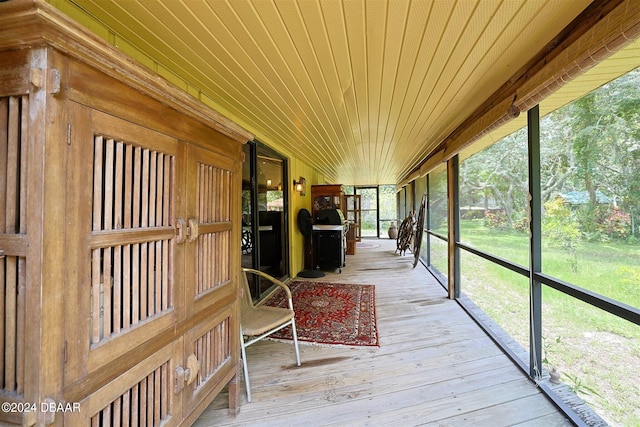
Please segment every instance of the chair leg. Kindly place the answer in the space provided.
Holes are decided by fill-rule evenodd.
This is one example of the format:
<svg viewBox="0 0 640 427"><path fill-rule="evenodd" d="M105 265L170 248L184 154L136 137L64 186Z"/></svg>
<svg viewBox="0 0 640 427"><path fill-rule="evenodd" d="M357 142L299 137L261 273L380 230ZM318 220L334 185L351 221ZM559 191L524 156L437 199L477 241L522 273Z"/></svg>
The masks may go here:
<svg viewBox="0 0 640 427"><path fill-rule="evenodd" d="M296 326L295 323L295 319L292 319L292 324L291 322L292 329L292 333L294 344L295 351L296 355L297 366L301 366L300 356L299 351L298 343Z"/></svg>
<svg viewBox="0 0 640 427"><path fill-rule="evenodd" d="M247 394L247 401L251 403L251 394L249 376L247 363L247 359L244 342L244 337L241 330L240 334L241 354L243 362L244 380L245 378L245 386Z"/></svg>

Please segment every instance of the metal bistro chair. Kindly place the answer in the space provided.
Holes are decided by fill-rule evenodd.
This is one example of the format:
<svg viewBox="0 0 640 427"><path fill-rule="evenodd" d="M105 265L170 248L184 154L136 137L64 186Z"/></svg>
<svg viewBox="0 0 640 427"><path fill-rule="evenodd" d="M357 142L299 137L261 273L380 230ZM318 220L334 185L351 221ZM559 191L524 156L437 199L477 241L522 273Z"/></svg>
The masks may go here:
<svg viewBox="0 0 640 427"><path fill-rule="evenodd" d="M243 295L241 306L241 318L240 339L244 373L244 376L248 402L251 402L251 396L249 375L247 365L246 348L256 342L285 327L291 324L293 340L296 356L297 366L301 366L298 344L294 313L291 293L287 285L265 273L254 269L242 268ZM265 278L277 285L284 290L287 295L289 308L280 308L261 305L263 301L254 304L248 284L247 273L252 273Z"/></svg>

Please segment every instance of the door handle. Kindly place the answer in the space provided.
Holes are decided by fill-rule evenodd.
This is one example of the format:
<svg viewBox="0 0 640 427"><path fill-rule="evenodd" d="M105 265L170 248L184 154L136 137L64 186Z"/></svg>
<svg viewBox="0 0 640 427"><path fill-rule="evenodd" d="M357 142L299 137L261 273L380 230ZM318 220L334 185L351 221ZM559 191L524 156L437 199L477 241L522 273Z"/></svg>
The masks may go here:
<svg viewBox="0 0 640 427"><path fill-rule="evenodd" d="M186 368L187 374L185 380L186 384L189 385L195 380L198 375L200 368L200 363L195 355L196 354L191 354L187 359L187 370Z"/></svg>
<svg viewBox="0 0 640 427"><path fill-rule="evenodd" d="M176 243L181 244L186 240L191 243L196 240L199 235L199 223L197 219L193 218L187 220L183 219L177 219L176 224Z"/></svg>
<svg viewBox="0 0 640 427"><path fill-rule="evenodd" d="M197 219L192 218L188 220L187 237L189 242L194 242L192 241L196 240L199 235L199 224Z"/></svg>
<svg viewBox="0 0 640 427"><path fill-rule="evenodd" d="M186 220L181 218L176 220L176 244L180 244L184 242L186 237L185 233L187 232Z"/></svg>
<svg viewBox="0 0 640 427"><path fill-rule="evenodd" d="M187 359L186 368L179 366L175 369L174 378L174 393L176 394L180 392L185 386L189 385L194 382L198 375L200 368L200 364L195 355L196 354L191 354Z"/></svg>

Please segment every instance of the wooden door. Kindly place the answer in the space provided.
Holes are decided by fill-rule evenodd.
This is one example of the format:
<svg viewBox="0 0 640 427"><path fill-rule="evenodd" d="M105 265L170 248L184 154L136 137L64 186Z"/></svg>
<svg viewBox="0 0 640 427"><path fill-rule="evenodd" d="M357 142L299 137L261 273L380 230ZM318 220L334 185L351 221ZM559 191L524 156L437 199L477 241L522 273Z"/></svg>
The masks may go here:
<svg viewBox="0 0 640 427"><path fill-rule="evenodd" d="M69 283L77 284L66 289L68 313L66 327L65 395L68 401L79 402L85 410L70 416L103 423L109 420L140 422L144 419L151 425L180 421L182 415L180 401L174 397L173 371L182 364L182 343L175 334L175 326L184 316L184 300L181 285L183 275L182 248L176 241L176 219L179 214L184 186L185 146L176 139L70 101L70 142L68 181L72 195L67 202L67 217L73 218L68 227Z"/></svg>
<svg viewBox="0 0 640 427"><path fill-rule="evenodd" d="M240 163L220 154L191 145L188 154L187 181L187 214L186 225L188 229L185 245L185 302L187 318L196 322L188 331L185 337L185 360L198 361L198 375L186 386L183 398L185 414L196 410L200 403L207 400L207 396L215 394L236 374L236 366L238 342L236 303L238 297L236 285L238 272L231 270L230 266L239 264L239 260L231 262L234 256L237 260L239 249L239 239L235 237L234 223L239 224L240 210L234 202L240 193Z"/></svg>
<svg viewBox="0 0 640 427"><path fill-rule="evenodd" d="M221 295L234 293L235 291L231 285L235 274L230 269L233 224L232 215L238 214L233 203L235 189L239 193L237 186L237 165L230 159L199 147L191 146L189 150L188 181L186 190L189 196L187 203L187 226L189 230L187 238L186 254L187 272L187 314L192 315L206 308L210 308L215 301L221 299Z"/></svg>

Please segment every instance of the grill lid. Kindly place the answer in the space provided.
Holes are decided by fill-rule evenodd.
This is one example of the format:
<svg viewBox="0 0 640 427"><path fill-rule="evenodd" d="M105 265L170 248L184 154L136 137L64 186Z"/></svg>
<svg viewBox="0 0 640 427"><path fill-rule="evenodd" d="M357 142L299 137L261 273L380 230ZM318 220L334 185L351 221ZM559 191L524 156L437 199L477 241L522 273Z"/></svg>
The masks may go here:
<svg viewBox="0 0 640 427"><path fill-rule="evenodd" d="M343 225L345 221L344 216L341 210L337 209L325 209L316 212L314 216L314 223L321 225Z"/></svg>

